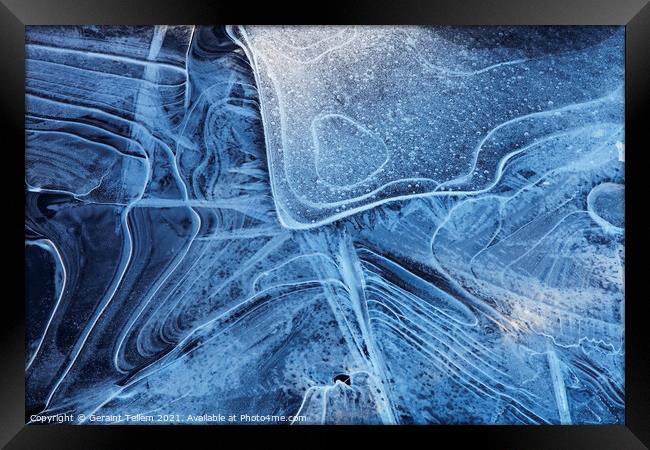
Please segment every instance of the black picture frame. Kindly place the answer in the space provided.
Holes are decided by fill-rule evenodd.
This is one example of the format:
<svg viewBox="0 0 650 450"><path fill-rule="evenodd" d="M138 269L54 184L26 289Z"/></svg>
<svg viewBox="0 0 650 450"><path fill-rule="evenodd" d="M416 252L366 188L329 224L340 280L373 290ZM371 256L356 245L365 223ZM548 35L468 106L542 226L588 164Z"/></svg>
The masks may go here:
<svg viewBox="0 0 650 450"><path fill-rule="evenodd" d="M186 445L196 440L239 431L238 444L245 445L255 434L292 434L305 443L321 438L335 446L342 445L330 435L331 427L277 427L105 426L24 426L24 283L24 270L18 259L24 252L24 223L19 199L24 198L24 104L24 26L29 25L114 24L135 25L155 24L278 23L318 24L537 25L626 25L625 125L626 129L626 239L630 244L626 250L625 379L626 425L614 426L451 426L337 427L336 433L358 431L380 438L387 434L415 433L436 441L451 438L457 446L470 442L485 448L542 449L578 448L593 449L638 449L650 446L650 389L648 345L650 338L643 309L643 248L639 243L642 236L642 188L644 167L639 158L650 141L650 127L645 126L650 96L650 9L647 0L422 0L394 1L382 0L310 2L302 6L269 2L265 5L221 0L206 2L165 0L1 0L0 13L2 60L0 92L2 109L5 206L11 205L17 209L5 212L5 268L17 272L8 274L3 295L0 332L1 349L0 382L0 443L10 449L71 448L131 448L137 442L147 442L146 447L157 447L156 442Z"/></svg>

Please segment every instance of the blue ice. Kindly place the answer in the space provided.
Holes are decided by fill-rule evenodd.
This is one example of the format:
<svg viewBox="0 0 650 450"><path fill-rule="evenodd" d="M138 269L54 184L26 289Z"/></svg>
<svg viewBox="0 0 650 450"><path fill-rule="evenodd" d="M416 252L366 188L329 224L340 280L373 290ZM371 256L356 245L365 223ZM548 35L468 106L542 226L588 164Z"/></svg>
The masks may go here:
<svg viewBox="0 0 650 450"><path fill-rule="evenodd" d="M150 416L154 423L197 423L197 415L236 415L235 423L504 424L606 424L624 422L624 29L620 27L384 27L32 26L26 31L26 269L27 273L26 400L28 414L74 413L77 423L138 423Z"/></svg>

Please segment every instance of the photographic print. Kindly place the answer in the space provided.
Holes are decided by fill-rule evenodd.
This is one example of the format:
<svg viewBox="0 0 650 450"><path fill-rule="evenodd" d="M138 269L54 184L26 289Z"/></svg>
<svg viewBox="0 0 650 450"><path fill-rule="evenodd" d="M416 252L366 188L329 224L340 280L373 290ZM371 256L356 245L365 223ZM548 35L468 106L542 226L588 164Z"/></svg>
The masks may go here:
<svg viewBox="0 0 650 450"><path fill-rule="evenodd" d="M159 26L26 26L25 125L26 421L31 424L111 424L276 425L327 424L624 424L624 197L625 133L624 126L625 30L619 26Z"/></svg>

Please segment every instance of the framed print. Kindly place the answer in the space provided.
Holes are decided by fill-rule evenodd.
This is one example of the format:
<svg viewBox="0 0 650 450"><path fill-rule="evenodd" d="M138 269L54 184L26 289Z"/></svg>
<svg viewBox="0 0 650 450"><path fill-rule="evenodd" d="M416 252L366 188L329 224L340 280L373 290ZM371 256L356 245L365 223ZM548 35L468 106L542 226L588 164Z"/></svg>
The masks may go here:
<svg viewBox="0 0 650 450"><path fill-rule="evenodd" d="M643 448L649 442L646 340L639 296L638 201L647 89L649 8L642 0L569 11L559 3L523 10L521 4L454 6L447 2L386 5L381 14L371 4L324 5L322 18L294 17L278 9L271 15L248 14L226 5L135 4L62 2L55 8L34 1L8 4L5 13L6 115L16 141L7 150L23 179L6 183L25 200L21 219L24 290L7 314L6 408L7 448L116 448L138 435L259 433L386 432L447 434L493 448Z"/></svg>

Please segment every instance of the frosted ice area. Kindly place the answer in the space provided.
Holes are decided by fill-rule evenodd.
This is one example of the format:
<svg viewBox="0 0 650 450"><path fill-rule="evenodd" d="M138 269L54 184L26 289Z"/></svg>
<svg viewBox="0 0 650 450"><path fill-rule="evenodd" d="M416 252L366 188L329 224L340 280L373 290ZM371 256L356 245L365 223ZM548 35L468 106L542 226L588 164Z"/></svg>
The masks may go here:
<svg viewBox="0 0 650 450"><path fill-rule="evenodd" d="M624 29L620 27L86 27L28 27L26 35L26 273L27 279L26 400L28 415L74 414L74 423L140 423L150 416L158 423L196 423L200 415L237 415L236 423L505 424L610 424L624 421ZM253 421L241 415L272 417Z"/></svg>

